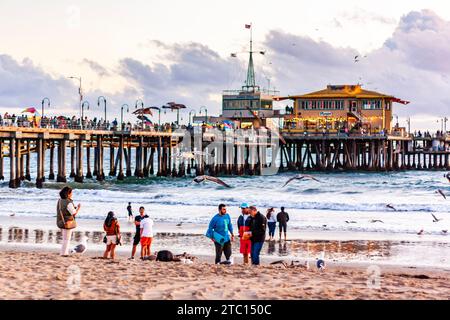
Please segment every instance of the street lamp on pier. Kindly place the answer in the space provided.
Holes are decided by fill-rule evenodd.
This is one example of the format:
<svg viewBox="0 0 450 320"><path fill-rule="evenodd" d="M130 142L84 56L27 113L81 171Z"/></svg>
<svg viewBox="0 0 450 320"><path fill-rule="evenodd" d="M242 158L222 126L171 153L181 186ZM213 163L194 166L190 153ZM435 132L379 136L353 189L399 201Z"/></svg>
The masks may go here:
<svg viewBox="0 0 450 320"><path fill-rule="evenodd" d="M208 111L206 107L205 106L201 106L200 111L199 109L199 114L202 114L202 109L205 109L205 123L209 122L208 121Z"/></svg>
<svg viewBox="0 0 450 320"><path fill-rule="evenodd" d="M86 104L88 111L89 109L89 103L88 101L84 101L81 106L81 111L82 111L81 115L81 119L80 123L81 127L82 130L84 126L83 127L84 115L84 108Z"/></svg>
<svg viewBox="0 0 450 320"><path fill-rule="evenodd" d="M191 113L193 113L194 118L196 115L196 111L192 109L189 113L189 126L191 123ZM193 118L192 121L193 123Z"/></svg>
<svg viewBox="0 0 450 320"><path fill-rule="evenodd" d="M128 104L123 104L121 107L121 131L123 131L123 111L126 106L126 112L129 112L129 108Z"/></svg>
<svg viewBox="0 0 450 320"><path fill-rule="evenodd" d="M143 113L142 109L144 108L144 103L142 99L137 99L135 105L135 109L137 109L139 104L141 107L141 112L140 112L142 123L142 131L144 128L144 120Z"/></svg>
<svg viewBox="0 0 450 320"><path fill-rule="evenodd" d="M42 108L41 113L41 117L44 117L44 106L46 101L47 103L47 107L50 107L50 99L46 97L42 99L41 104Z"/></svg>
<svg viewBox="0 0 450 320"><path fill-rule="evenodd" d="M103 101L104 105L104 113L105 119L104 117L105 124L107 120L107 101L105 97L103 96L102 96L98 97L97 105L100 106L101 101Z"/></svg>
<svg viewBox="0 0 450 320"><path fill-rule="evenodd" d="M83 98L82 91L82 81L81 77L76 77L72 76L67 78L78 80L79 82L79 88L78 90L79 96L80 112L83 113L82 108L82 102ZM81 129L83 129L82 124L82 120L81 123Z"/></svg>

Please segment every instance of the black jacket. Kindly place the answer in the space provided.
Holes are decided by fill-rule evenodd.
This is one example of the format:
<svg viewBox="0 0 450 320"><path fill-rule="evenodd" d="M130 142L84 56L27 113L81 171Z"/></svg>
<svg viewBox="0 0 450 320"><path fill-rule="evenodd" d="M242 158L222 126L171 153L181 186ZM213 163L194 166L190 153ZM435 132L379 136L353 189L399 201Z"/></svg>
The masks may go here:
<svg viewBox="0 0 450 320"><path fill-rule="evenodd" d="M252 232L251 241L254 242L263 242L265 241L267 222L267 218L259 212L255 215L256 216L251 218L250 227L250 231Z"/></svg>

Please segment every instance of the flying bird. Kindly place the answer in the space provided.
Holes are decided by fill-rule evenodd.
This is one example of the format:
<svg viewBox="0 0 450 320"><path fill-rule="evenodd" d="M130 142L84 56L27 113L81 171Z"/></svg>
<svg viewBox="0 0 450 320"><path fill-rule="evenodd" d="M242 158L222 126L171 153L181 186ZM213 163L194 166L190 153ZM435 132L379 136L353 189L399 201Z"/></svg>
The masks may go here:
<svg viewBox="0 0 450 320"><path fill-rule="evenodd" d="M442 230L443 235L444 234L447 234L448 230Z"/></svg>
<svg viewBox="0 0 450 320"><path fill-rule="evenodd" d="M424 231L422 228L417 234L418 235L422 235Z"/></svg>
<svg viewBox="0 0 450 320"><path fill-rule="evenodd" d="M219 184L228 188L231 188L231 186L227 184L218 178L210 176L204 175L199 176L195 177L193 181L197 183L200 183L206 181L210 181Z"/></svg>
<svg viewBox="0 0 450 320"><path fill-rule="evenodd" d="M386 207L395 211L397 211L397 209L391 204L387 204Z"/></svg>
<svg viewBox="0 0 450 320"><path fill-rule="evenodd" d="M345 223L349 224L354 223L358 223L355 221L347 221L346 219Z"/></svg>
<svg viewBox="0 0 450 320"><path fill-rule="evenodd" d="M442 195L443 198L446 199L446 195L444 193L441 189L439 189L435 192L438 193L441 195Z"/></svg>
<svg viewBox="0 0 450 320"><path fill-rule="evenodd" d="M369 221L372 223L380 222L381 223L385 223L381 220L376 219L374 220Z"/></svg>
<svg viewBox="0 0 450 320"><path fill-rule="evenodd" d="M87 236L83 236L81 240L81 243L74 247L71 251L71 253L75 253L82 254L87 250L87 244L88 238Z"/></svg>
<svg viewBox="0 0 450 320"><path fill-rule="evenodd" d="M443 176L446 177L450 183L450 172L449 172L445 175Z"/></svg>
<svg viewBox="0 0 450 320"><path fill-rule="evenodd" d="M183 223L184 222L181 222L176 225L177 227L181 227Z"/></svg>
<svg viewBox="0 0 450 320"><path fill-rule="evenodd" d="M355 63L359 61L358 57L360 56L358 55L357 54L354 58L354 61Z"/></svg>
<svg viewBox="0 0 450 320"><path fill-rule="evenodd" d="M9 215L11 216L9 217L14 217L15 215L15 213L13 213Z"/></svg>
<svg viewBox="0 0 450 320"><path fill-rule="evenodd" d="M438 222L442 220L442 218L437 218L432 212L431 214L433 218L433 222Z"/></svg>
<svg viewBox="0 0 450 320"><path fill-rule="evenodd" d="M296 175L288 180L282 187L282 188L286 186L288 184L294 180L298 180L307 179L316 180L314 181L320 182L319 180L314 177L310 175Z"/></svg>

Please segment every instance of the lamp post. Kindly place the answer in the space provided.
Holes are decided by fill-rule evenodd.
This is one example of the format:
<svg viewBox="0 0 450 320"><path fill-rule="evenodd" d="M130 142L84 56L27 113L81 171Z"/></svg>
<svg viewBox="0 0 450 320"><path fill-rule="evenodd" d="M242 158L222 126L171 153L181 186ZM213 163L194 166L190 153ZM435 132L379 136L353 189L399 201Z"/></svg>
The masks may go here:
<svg viewBox="0 0 450 320"><path fill-rule="evenodd" d="M80 100L79 101L81 114L82 112L82 102L83 98L82 91L82 81L81 77L76 77L72 76L67 78L74 79L75 79L79 81L79 89L78 91ZM82 122L81 120L81 129L83 129Z"/></svg>
<svg viewBox="0 0 450 320"><path fill-rule="evenodd" d="M409 116L408 119L406 121L408 125L408 137L410 134L410 121L411 123L410 118Z"/></svg>
<svg viewBox="0 0 450 320"><path fill-rule="evenodd" d="M191 123L191 113L193 112L195 118L196 112L195 110L191 110L189 113L189 126ZM193 120L192 121L193 123Z"/></svg>
<svg viewBox="0 0 450 320"><path fill-rule="evenodd" d="M444 122L444 131L443 129L444 133L445 135L447 131L446 124L448 120L447 116L446 118L445 116L443 120Z"/></svg>
<svg viewBox="0 0 450 320"><path fill-rule="evenodd" d="M205 110L205 123L207 123L208 119L208 111L206 107L204 106L202 106L199 111L199 114L201 114L203 107Z"/></svg>
<svg viewBox="0 0 450 320"><path fill-rule="evenodd" d="M89 109L89 103L88 101L84 101L81 106L81 119L80 126L81 124L81 129L83 129L84 111L84 108L86 104L87 106L88 111Z"/></svg>
<svg viewBox="0 0 450 320"><path fill-rule="evenodd" d="M391 116L396 117L396 127L400 126L399 125L398 120L398 115L394 114Z"/></svg>
<svg viewBox="0 0 450 320"><path fill-rule="evenodd" d="M97 102L98 106L100 106L100 102L103 101L104 105L104 113L105 117L104 120L106 124L107 118L107 101L105 97L104 96L100 96L99 98L98 96L98 100Z"/></svg>
<svg viewBox="0 0 450 320"><path fill-rule="evenodd" d="M142 99L137 99L135 105L135 109L137 109L139 104L140 105L142 110L144 107L144 103ZM140 115L141 113L142 127L142 131L144 128L144 123L143 112L141 109Z"/></svg>
<svg viewBox="0 0 450 320"><path fill-rule="evenodd" d="M158 126L162 125L161 124L161 108L155 106L151 106L153 107L149 107L151 108L149 109L158 110Z"/></svg>
<svg viewBox="0 0 450 320"><path fill-rule="evenodd" d="M42 108L41 117L44 117L44 107L46 101L47 103L47 107L50 107L50 99L46 97L42 99L41 104Z"/></svg>
<svg viewBox="0 0 450 320"><path fill-rule="evenodd" d="M121 107L121 131L123 131L123 111L125 107L127 108L126 111L129 112L129 108L128 104L123 104Z"/></svg>

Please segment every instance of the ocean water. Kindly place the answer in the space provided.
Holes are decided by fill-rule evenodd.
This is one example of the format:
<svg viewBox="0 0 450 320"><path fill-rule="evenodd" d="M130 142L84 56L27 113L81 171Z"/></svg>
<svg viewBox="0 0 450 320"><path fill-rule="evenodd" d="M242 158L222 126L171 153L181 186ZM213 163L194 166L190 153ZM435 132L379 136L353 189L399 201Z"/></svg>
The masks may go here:
<svg viewBox="0 0 450 320"><path fill-rule="evenodd" d="M224 181L233 187L228 189L210 182L198 184L192 182L192 178L154 178L139 179L131 177L120 183L114 178L107 177L105 182L99 183L94 180L85 179L85 183L81 184L71 182L67 183L74 188L74 202L83 204L79 216L90 219L104 219L108 211L113 210L120 217L126 217L126 206L130 201L136 213L138 207L142 205L156 221L207 224L212 216L216 213L218 204L225 203L233 219L237 219L240 212L238 207L243 201L256 206L264 214L268 208L284 206L290 216L289 229L300 230L360 231L386 234L414 234L423 229L425 234L441 235L447 237L441 230L450 230L450 185L442 171L404 171L383 173L352 173L348 172L332 173L312 173L320 182L308 180L296 180L282 189L282 185L295 173L285 173L272 176L232 177L223 177ZM43 189L36 189L33 183L23 182L22 187L17 189L9 189L7 181L0 183L0 216L8 216L14 213L18 219L29 217L54 217L59 188L64 184L46 181ZM437 193L438 188L449 196L447 200ZM443 220L433 223L432 214ZM387 203L394 206L396 211L386 207ZM371 220L383 220L375 223Z"/></svg>

